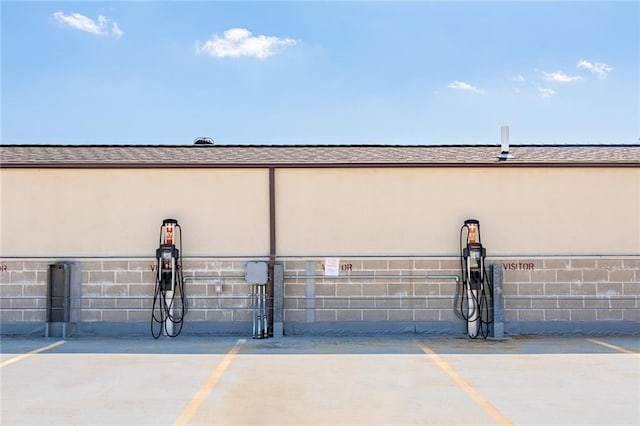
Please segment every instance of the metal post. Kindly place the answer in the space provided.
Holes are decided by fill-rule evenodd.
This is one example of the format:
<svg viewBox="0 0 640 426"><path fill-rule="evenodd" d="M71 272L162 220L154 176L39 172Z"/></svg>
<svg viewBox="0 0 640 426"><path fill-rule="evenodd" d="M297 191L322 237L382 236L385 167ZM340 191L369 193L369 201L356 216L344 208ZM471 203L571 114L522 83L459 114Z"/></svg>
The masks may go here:
<svg viewBox="0 0 640 426"><path fill-rule="evenodd" d="M503 278L504 274L501 265L497 264L491 264L490 267L493 285L493 292L492 296L493 304L493 332L492 337L499 339L504 338L504 309L503 286Z"/></svg>

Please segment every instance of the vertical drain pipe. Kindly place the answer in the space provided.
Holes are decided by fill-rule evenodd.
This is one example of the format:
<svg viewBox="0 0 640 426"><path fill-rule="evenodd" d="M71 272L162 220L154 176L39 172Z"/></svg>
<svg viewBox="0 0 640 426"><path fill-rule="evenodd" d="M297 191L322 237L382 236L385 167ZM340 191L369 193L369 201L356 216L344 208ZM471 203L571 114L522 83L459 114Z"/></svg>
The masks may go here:
<svg viewBox="0 0 640 426"><path fill-rule="evenodd" d="M275 168L270 166L269 171L269 221L270 243L270 249L268 267L267 299L268 334L268 337L273 337L274 317L274 283L275 271L276 249L276 215L275 192Z"/></svg>

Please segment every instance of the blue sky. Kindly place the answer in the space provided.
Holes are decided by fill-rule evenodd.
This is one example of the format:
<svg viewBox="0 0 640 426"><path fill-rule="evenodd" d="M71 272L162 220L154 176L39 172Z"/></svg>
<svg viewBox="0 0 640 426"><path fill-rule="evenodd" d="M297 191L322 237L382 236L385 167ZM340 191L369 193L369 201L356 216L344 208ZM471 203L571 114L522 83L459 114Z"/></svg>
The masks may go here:
<svg viewBox="0 0 640 426"><path fill-rule="evenodd" d="M500 143L500 125L510 125L511 143L638 143L640 132L640 2L134 2L13 2L1 1L2 40L1 67L1 143L72 144L191 144L195 137L208 136L220 144L472 144Z"/></svg>

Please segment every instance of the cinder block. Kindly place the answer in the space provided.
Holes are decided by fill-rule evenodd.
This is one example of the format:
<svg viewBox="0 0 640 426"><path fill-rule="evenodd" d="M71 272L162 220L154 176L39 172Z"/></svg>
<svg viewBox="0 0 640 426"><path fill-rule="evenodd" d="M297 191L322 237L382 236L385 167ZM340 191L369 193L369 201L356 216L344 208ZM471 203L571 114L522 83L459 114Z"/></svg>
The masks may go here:
<svg viewBox="0 0 640 426"><path fill-rule="evenodd" d="M362 319L362 311L357 309L345 309L343 310L337 310L337 317L336 317L338 321L361 321Z"/></svg>
<svg viewBox="0 0 640 426"><path fill-rule="evenodd" d="M21 310L4 310L0 312L0 322L21 321L23 320L23 311Z"/></svg>
<svg viewBox="0 0 640 426"><path fill-rule="evenodd" d="M571 268L574 269L592 269L596 267L596 260L594 259L571 259Z"/></svg>
<svg viewBox="0 0 640 426"><path fill-rule="evenodd" d="M0 294L2 298L11 297L22 296L23 286L24 285L14 284L4 284L0 286Z"/></svg>
<svg viewBox="0 0 640 426"><path fill-rule="evenodd" d="M541 270L534 270L530 271L530 278L532 282L536 282L549 283L557 281L557 270L545 270L539 269Z"/></svg>
<svg viewBox="0 0 640 426"><path fill-rule="evenodd" d="M89 271L89 283L94 284L111 284L115 282L115 272L111 271L103 272L105 271Z"/></svg>
<svg viewBox="0 0 640 426"><path fill-rule="evenodd" d="M364 296L383 296L387 295L387 283L368 283L363 285L362 290Z"/></svg>
<svg viewBox="0 0 640 426"><path fill-rule="evenodd" d="M82 261L80 264L82 271L102 271L103 267L102 261Z"/></svg>
<svg viewBox="0 0 640 426"><path fill-rule="evenodd" d="M438 309L427 309L423 310L416 310L414 314L414 317L416 321L432 321L439 320L440 318L440 310Z"/></svg>
<svg viewBox="0 0 640 426"><path fill-rule="evenodd" d="M128 285L124 284L113 284L109 285L103 285L103 296L128 296L129 294L128 289Z"/></svg>
<svg viewBox="0 0 640 426"><path fill-rule="evenodd" d="M46 321L46 310L24 310L23 313L23 321L42 322Z"/></svg>
<svg viewBox="0 0 640 426"><path fill-rule="evenodd" d="M23 296L34 296L45 297L47 293L47 286L44 284L35 284L31 285L23 285Z"/></svg>
<svg viewBox="0 0 640 426"><path fill-rule="evenodd" d="M638 306L638 299L634 297L627 298L623 297L621 298L611 298L609 302L611 308L616 308L633 309Z"/></svg>
<svg viewBox="0 0 640 426"><path fill-rule="evenodd" d="M564 299L562 298L558 299L557 304L558 308L571 309L579 309L584 308L585 304L585 299L582 297L577 297L575 298L568 299Z"/></svg>
<svg viewBox="0 0 640 426"><path fill-rule="evenodd" d="M447 259L440 259L439 262L439 269L442 270L453 270L458 271L460 268L460 259L458 258L451 258Z"/></svg>
<svg viewBox="0 0 640 426"><path fill-rule="evenodd" d="M306 270L306 265L307 261L305 260L286 260L284 263L285 273L288 274L296 272L305 272Z"/></svg>
<svg viewBox="0 0 640 426"><path fill-rule="evenodd" d="M532 305L531 303L531 299L527 297L521 298L523 297L506 297L504 302L505 314L507 310L530 309Z"/></svg>
<svg viewBox="0 0 640 426"><path fill-rule="evenodd" d="M389 267L388 260L378 259L366 259L362 261L362 270L368 270L388 272Z"/></svg>
<svg viewBox="0 0 640 426"><path fill-rule="evenodd" d="M518 313L519 311L515 309L505 309L504 312L504 318L505 322L513 322L518 320Z"/></svg>
<svg viewBox="0 0 640 426"><path fill-rule="evenodd" d="M414 265L413 260L407 259L393 259L388 261L388 266L389 270L394 271L409 272L413 271Z"/></svg>
<svg viewBox="0 0 640 426"><path fill-rule="evenodd" d="M609 280L619 282L633 282L635 279L635 270L613 270L609 271Z"/></svg>
<svg viewBox="0 0 640 426"><path fill-rule="evenodd" d="M128 321L150 321L151 316L151 312L149 311L137 310L128 310L127 313L127 317Z"/></svg>
<svg viewBox="0 0 640 426"><path fill-rule="evenodd" d="M528 309L526 310L520 310L518 313L518 319L521 321L540 321L544 320L544 310L540 309Z"/></svg>
<svg viewBox="0 0 640 426"><path fill-rule="evenodd" d="M374 308L375 306L375 300L372 298L353 298L349 300L349 308Z"/></svg>
<svg viewBox="0 0 640 426"><path fill-rule="evenodd" d="M544 311L544 321L556 321L560 320L569 321L571 317L571 311L568 309L548 309Z"/></svg>
<svg viewBox="0 0 640 426"><path fill-rule="evenodd" d="M327 309L317 310L315 316L316 314L316 321L336 321L337 317L337 310ZM302 314L300 319L286 319L284 320L299 321L306 321L306 314L302 310L301 314Z"/></svg>
<svg viewBox="0 0 640 426"><path fill-rule="evenodd" d="M127 321L127 312L124 310L103 310L102 313L102 321L106 321L121 322Z"/></svg>
<svg viewBox="0 0 640 426"><path fill-rule="evenodd" d="M558 269L560 270L565 269L569 269L571 265L571 261L568 259L544 259L543 264L543 269L547 270L554 269Z"/></svg>
<svg viewBox="0 0 640 426"><path fill-rule="evenodd" d="M633 282L623 283L623 294L626 295L633 295L640 296L640 282L637 281Z"/></svg>
<svg viewBox="0 0 640 426"><path fill-rule="evenodd" d="M323 299L323 307L326 308L347 308L349 305L349 299L345 297L346 298L329 298Z"/></svg>
<svg viewBox="0 0 640 426"><path fill-rule="evenodd" d="M458 319L456 315L452 309L443 309L439 310L439 319L445 321L453 321Z"/></svg>
<svg viewBox="0 0 640 426"><path fill-rule="evenodd" d="M623 283L605 282L601 282L597 284L597 295L602 296L615 296L623 294Z"/></svg>
<svg viewBox="0 0 640 426"><path fill-rule="evenodd" d="M621 269L623 266L623 260L621 259L597 259L596 266L596 267L600 269L600 268L612 270L613 269Z"/></svg>
<svg viewBox="0 0 640 426"><path fill-rule="evenodd" d="M403 299L401 302L401 307L405 308L416 309L426 309L427 307L427 299L426 297L422 297L416 298L417 297L413 297L411 298Z"/></svg>
<svg viewBox="0 0 640 426"><path fill-rule="evenodd" d="M208 261L199 259L197 260L189 259L191 260L183 260L182 266L184 271L200 271L204 272L208 270Z"/></svg>
<svg viewBox="0 0 640 426"><path fill-rule="evenodd" d="M111 260L106 260L102 262L102 270L105 271L118 271L129 270L129 262L125 260L117 260L119 261Z"/></svg>
<svg viewBox="0 0 640 426"><path fill-rule="evenodd" d="M428 282L426 283L418 283L414 284L414 295L419 296L440 296L441 287L439 283L433 282Z"/></svg>
<svg viewBox="0 0 640 426"><path fill-rule="evenodd" d="M525 270L508 270L504 272L504 281L513 283L516 282L518 283L523 282L531 282L531 271Z"/></svg>
<svg viewBox="0 0 640 426"><path fill-rule="evenodd" d="M133 271L115 271L115 277L116 283L137 284L142 282L141 278L142 276L141 272Z"/></svg>
<svg viewBox="0 0 640 426"><path fill-rule="evenodd" d="M121 309L132 309L136 308L138 309L142 309L142 303L141 299L135 298L116 298L115 300L115 304L116 308Z"/></svg>
<svg viewBox="0 0 640 426"><path fill-rule="evenodd" d="M640 270L640 257L636 258L630 259L623 259L623 268L625 269L629 269Z"/></svg>
<svg viewBox="0 0 640 426"><path fill-rule="evenodd" d="M427 299L427 307L430 309L444 309L448 308L452 309L454 303L453 299L449 298L431 298Z"/></svg>
<svg viewBox="0 0 640 426"><path fill-rule="evenodd" d="M590 283L574 282L570 284L570 295L596 295L596 288L598 286L594 283Z"/></svg>
<svg viewBox="0 0 640 426"><path fill-rule="evenodd" d="M31 284L36 283L37 275L35 271L11 271L10 274L11 275L10 279L11 283L16 284Z"/></svg>
<svg viewBox="0 0 640 426"><path fill-rule="evenodd" d="M301 297L306 296L306 285L304 284L289 284L289 283L284 285L284 291L285 297Z"/></svg>
<svg viewBox="0 0 640 426"><path fill-rule="evenodd" d="M83 309L81 312L81 321L91 322L98 321L102 321L102 311L98 310L91 310Z"/></svg>
<svg viewBox="0 0 640 426"><path fill-rule="evenodd" d="M537 309L541 309L545 308L547 309L558 308L558 300L555 298L540 298L532 297L531 302L532 308Z"/></svg>
<svg viewBox="0 0 640 426"><path fill-rule="evenodd" d="M115 309L116 300L113 298L93 298L91 299L85 299L86 307L93 309Z"/></svg>
<svg viewBox="0 0 640 426"><path fill-rule="evenodd" d="M378 308L397 308L401 307L401 299L396 297L380 297L375 299L375 307Z"/></svg>
<svg viewBox="0 0 640 426"><path fill-rule="evenodd" d="M544 283L519 283L518 286L518 295L544 295Z"/></svg>
<svg viewBox="0 0 640 426"><path fill-rule="evenodd" d="M388 282L388 294L391 296L412 296L414 292L414 288L413 284L408 283Z"/></svg>
<svg viewBox="0 0 640 426"><path fill-rule="evenodd" d="M388 317L390 321L411 321L414 319L413 312L412 310L389 310L388 313Z"/></svg>
<svg viewBox="0 0 640 426"><path fill-rule="evenodd" d="M147 260L129 261L129 271L135 271L142 272L151 271L151 267L156 265L156 258L151 258ZM98 269L96 268L86 268L89 269Z"/></svg>
<svg viewBox="0 0 640 426"><path fill-rule="evenodd" d="M569 295L570 293L571 284L567 283L544 283L544 289L545 295L550 296Z"/></svg>
<svg viewBox="0 0 640 426"><path fill-rule="evenodd" d="M440 263L438 259L416 259L413 261L414 265L414 269L422 271L429 273L432 271L435 273L440 269Z"/></svg>
<svg viewBox="0 0 640 426"><path fill-rule="evenodd" d="M362 284L336 284L336 296L362 296Z"/></svg>
<svg viewBox="0 0 640 426"><path fill-rule="evenodd" d="M623 312L623 318L624 320L635 321L640 321L640 309L624 309Z"/></svg>
<svg viewBox="0 0 640 426"><path fill-rule="evenodd" d="M600 299L602 298L585 298L584 303L585 308L606 308L606 309L610 308L610 302L608 298Z"/></svg>
<svg viewBox="0 0 640 426"><path fill-rule="evenodd" d="M585 282L605 282L609 280L609 271L605 269L588 269L582 271L582 280Z"/></svg>
<svg viewBox="0 0 640 426"><path fill-rule="evenodd" d="M570 283L582 281L582 270L567 270L569 271L561 270L557 270L557 282L568 282Z"/></svg>
<svg viewBox="0 0 640 426"><path fill-rule="evenodd" d="M376 309L367 310L365 309L362 313L362 317L364 321L384 321L388 320L388 310Z"/></svg>
<svg viewBox="0 0 640 426"><path fill-rule="evenodd" d="M129 286L129 296L146 296L150 297L154 295L155 284L133 284ZM188 295L188 289L187 292Z"/></svg>
<svg viewBox="0 0 640 426"><path fill-rule="evenodd" d="M623 310L621 309L600 309L596 311L597 319L598 320L622 320L623 318Z"/></svg>
<svg viewBox="0 0 640 426"><path fill-rule="evenodd" d="M82 287L82 297L94 297L101 296L102 294L102 285L98 284L83 284Z"/></svg>
<svg viewBox="0 0 640 426"><path fill-rule="evenodd" d="M11 309L25 309L29 308L33 309L38 307L38 300L37 296L32 298L24 298L7 300L9 303Z"/></svg>
<svg viewBox="0 0 640 426"><path fill-rule="evenodd" d="M572 309L570 315L571 313L571 321L595 321L597 318L595 309Z"/></svg>

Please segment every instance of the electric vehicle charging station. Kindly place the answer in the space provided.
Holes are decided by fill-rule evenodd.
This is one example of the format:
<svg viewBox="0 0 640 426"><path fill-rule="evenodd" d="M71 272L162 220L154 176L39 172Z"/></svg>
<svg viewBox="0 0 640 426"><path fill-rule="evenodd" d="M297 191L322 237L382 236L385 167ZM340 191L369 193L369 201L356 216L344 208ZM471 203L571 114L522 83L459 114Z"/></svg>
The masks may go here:
<svg viewBox="0 0 640 426"><path fill-rule="evenodd" d="M268 337L268 321L267 302L266 287L268 280L268 262L252 261L246 263L245 270L245 281L252 286L251 295L251 305L253 309L252 316L253 321L252 335L253 339L260 339Z"/></svg>
<svg viewBox="0 0 640 426"><path fill-rule="evenodd" d="M151 335L156 339L163 335L170 337L177 337L182 330L185 312L185 297L182 276L182 230L176 219L164 219L160 229L160 237L159 246L156 252L156 282L153 301L151 324ZM176 239L180 243L177 247L175 243ZM155 325L159 323L159 330Z"/></svg>
<svg viewBox="0 0 640 426"><path fill-rule="evenodd" d="M486 250L481 243L480 224L477 219L466 219L460 231L460 242L462 279L456 293L456 313L467 322L467 335L474 340L480 332L485 340L489 334L489 326L492 321L490 304L492 296L492 287L487 275L485 266Z"/></svg>

